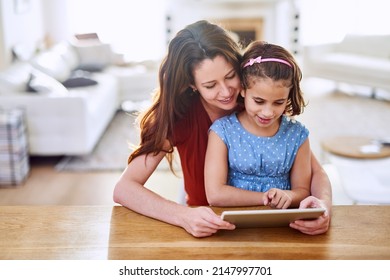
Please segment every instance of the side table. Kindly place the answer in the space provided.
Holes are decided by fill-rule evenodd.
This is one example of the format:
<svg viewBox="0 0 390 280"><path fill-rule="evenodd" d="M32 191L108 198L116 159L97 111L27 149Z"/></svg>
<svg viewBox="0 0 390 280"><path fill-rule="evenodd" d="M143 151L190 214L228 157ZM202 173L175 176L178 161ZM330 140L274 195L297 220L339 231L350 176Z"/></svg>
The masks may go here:
<svg viewBox="0 0 390 280"><path fill-rule="evenodd" d="M340 136L324 139L322 142L322 147L329 162L335 166L340 176L340 180L347 195L353 200L355 204L390 204L390 146L380 145L377 140L362 136Z"/></svg>
<svg viewBox="0 0 390 280"><path fill-rule="evenodd" d="M362 159L376 159L390 157L390 146L382 146L376 142L376 140L368 137L360 136L341 136L337 137L328 138L322 141L322 148L326 151L339 156L351 158Z"/></svg>

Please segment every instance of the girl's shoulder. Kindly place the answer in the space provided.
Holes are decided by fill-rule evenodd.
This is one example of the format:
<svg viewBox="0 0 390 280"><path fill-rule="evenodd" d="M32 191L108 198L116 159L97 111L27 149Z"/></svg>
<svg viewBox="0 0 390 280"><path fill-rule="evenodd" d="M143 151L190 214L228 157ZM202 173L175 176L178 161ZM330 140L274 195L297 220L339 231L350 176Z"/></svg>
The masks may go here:
<svg viewBox="0 0 390 280"><path fill-rule="evenodd" d="M237 117L237 113L235 112L231 114L220 118L214 121L213 125L233 125L237 123L238 121Z"/></svg>
<svg viewBox="0 0 390 280"><path fill-rule="evenodd" d="M233 130L237 130L238 128L239 123L235 112L233 114L222 117L214 121L215 122L211 125L210 130L212 130L218 134L226 134L231 133Z"/></svg>
<svg viewBox="0 0 390 280"><path fill-rule="evenodd" d="M304 128L305 126L304 124L292 117L285 115L283 115L282 118L282 126L293 127L299 127Z"/></svg>
<svg viewBox="0 0 390 280"><path fill-rule="evenodd" d="M283 115L281 124L280 128L280 132L285 133L290 133L290 132L299 134L304 133L302 134L308 135L309 131L304 124L294 118L289 116Z"/></svg>

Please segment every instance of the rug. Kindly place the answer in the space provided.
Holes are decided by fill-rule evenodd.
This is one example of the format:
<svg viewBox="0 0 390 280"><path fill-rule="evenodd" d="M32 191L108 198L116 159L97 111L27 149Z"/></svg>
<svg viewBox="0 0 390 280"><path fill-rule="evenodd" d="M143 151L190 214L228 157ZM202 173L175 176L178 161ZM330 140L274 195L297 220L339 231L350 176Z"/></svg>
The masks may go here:
<svg viewBox="0 0 390 280"><path fill-rule="evenodd" d="M94 149L90 154L83 156L67 156L61 159L59 163L56 166L56 170L61 171L77 171L81 172L90 171L123 171L127 164L127 160L131 150L131 145L136 145L139 141L139 131L135 125L136 115L133 113L127 113L123 111L118 111Z"/></svg>

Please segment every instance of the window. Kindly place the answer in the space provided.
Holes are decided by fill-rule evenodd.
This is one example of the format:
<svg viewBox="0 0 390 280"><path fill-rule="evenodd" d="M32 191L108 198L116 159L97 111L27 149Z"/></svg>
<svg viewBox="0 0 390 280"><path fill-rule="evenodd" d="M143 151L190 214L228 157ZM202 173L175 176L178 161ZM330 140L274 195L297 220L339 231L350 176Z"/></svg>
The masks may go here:
<svg viewBox="0 0 390 280"><path fill-rule="evenodd" d="M387 16L390 9L390 2L381 0L329 0L325 1L321 0L302 0L298 2L301 10L301 32L302 36L301 40L304 45L327 43L340 41L347 33L360 34L390 34L390 17Z"/></svg>
<svg viewBox="0 0 390 280"><path fill-rule="evenodd" d="M114 51L118 53L124 54L126 61L137 61L153 59L160 59L164 56L166 49L165 14L165 1L157 0L127 1L129 0L103 0L99 1L91 0L68 0L68 27L71 34L84 33L97 33L101 41L111 44Z"/></svg>

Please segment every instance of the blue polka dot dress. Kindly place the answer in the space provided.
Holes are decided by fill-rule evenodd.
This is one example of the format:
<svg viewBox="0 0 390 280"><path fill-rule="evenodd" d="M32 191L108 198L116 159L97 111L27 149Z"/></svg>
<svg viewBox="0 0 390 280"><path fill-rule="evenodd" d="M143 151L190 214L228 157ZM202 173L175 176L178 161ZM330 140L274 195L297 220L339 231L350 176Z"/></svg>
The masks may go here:
<svg viewBox="0 0 390 280"><path fill-rule="evenodd" d="M286 116L282 116L281 124L277 133L271 137L263 137L254 135L250 133L242 126L237 117L236 113L225 117L215 121L209 129L214 131L223 141L227 145L229 170L228 175L228 184L242 189L261 192L265 192L271 188L277 188L285 190L291 189L290 178L289 174L298 150L308 137L309 133L308 129L301 123Z"/></svg>

